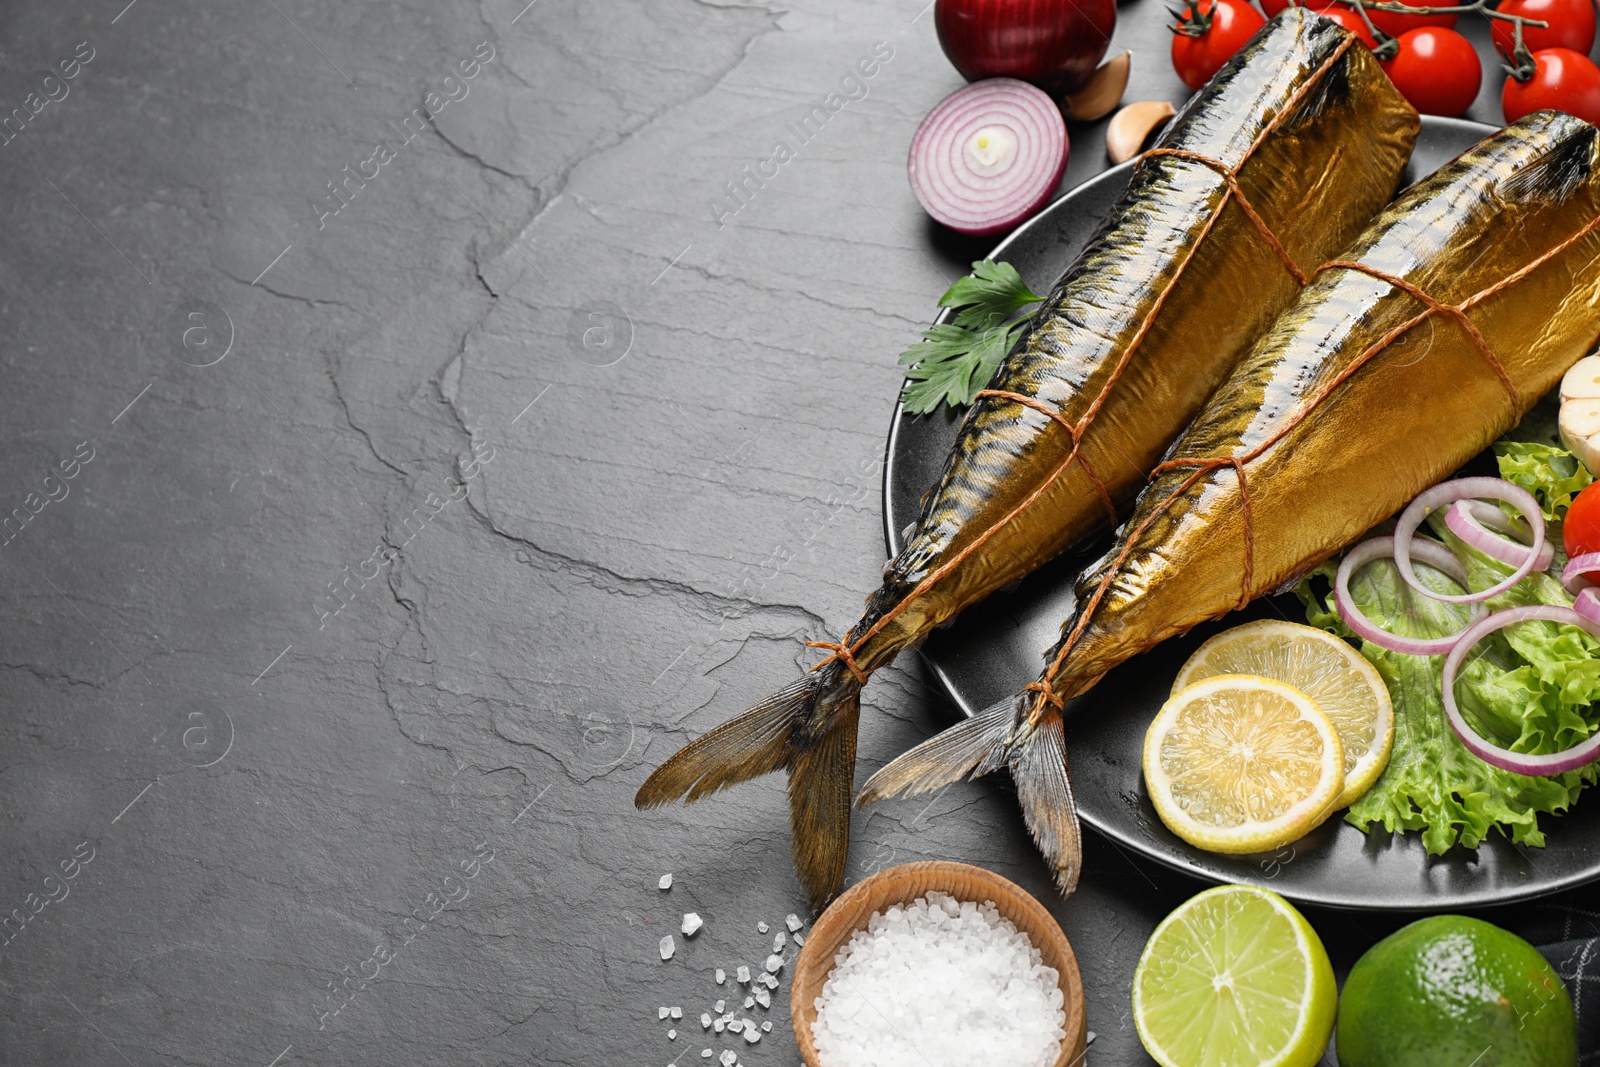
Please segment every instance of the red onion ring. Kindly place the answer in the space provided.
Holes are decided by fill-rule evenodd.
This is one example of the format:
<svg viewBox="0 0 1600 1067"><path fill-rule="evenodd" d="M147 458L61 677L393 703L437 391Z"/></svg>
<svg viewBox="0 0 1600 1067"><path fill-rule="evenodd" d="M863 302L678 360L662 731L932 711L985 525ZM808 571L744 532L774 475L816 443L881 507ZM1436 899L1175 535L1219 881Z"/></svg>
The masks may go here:
<svg viewBox="0 0 1600 1067"><path fill-rule="evenodd" d="M908 167L913 192L928 214L939 222L963 234L982 235L1007 230L1033 215L1050 200L1060 183L1069 153L1067 130L1059 108L1049 95L1031 84L1012 78L991 78L969 84L946 97L923 119L910 144Z"/></svg>
<svg viewBox="0 0 1600 1067"><path fill-rule="evenodd" d="M1571 558L1563 570L1561 577L1562 582L1569 592L1576 594L1595 583L1586 576L1600 572L1600 553L1585 553Z"/></svg>
<svg viewBox="0 0 1600 1067"><path fill-rule="evenodd" d="M1600 624L1576 610L1558 606L1532 605L1502 610L1477 621L1460 634L1455 648L1451 650L1444 661L1442 682L1444 708L1452 728L1465 747L1480 759L1503 770L1530 776L1545 776L1563 773L1588 765L1600 757L1600 731L1563 752L1540 755L1513 752L1494 744L1475 732L1465 720L1455 701L1454 688L1457 673L1470 652L1484 637L1507 626L1526 621L1542 620L1578 626L1600 638ZM1596 614L1600 616L1600 596L1586 589L1579 597L1581 603L1586 597Z"/></svg>
<svg viewBox="0 0 1600 1067"><path fill-rule="evenodd" d="M1437 600L1448 603L1478 603L1512 588L1533 570L1539 554L1545 546L1545 529L1542 514L1534 497L1525 490L1503 479L1487 477L1468 477L1440 483L1422 493L1401 513L1394 533L1395 559L1402 576L1413 588ZM1411 565L1410 554L1413 535L1430 509L1459 500L1480 498L1498 499L1510 503L1522 513L1533 533L1533 541L1525 558L1507 578L1485 590L1458 595L1442 595L1431 592L1417 578Z"/></svg>
<svg viewBox="0 0 1600 1067"><path fill-rule="evenodd" d="M1441 655L1452 651L1466 631L1487 613L1487 608L1480 604L1475 606L1474 620L1460 633L1429 639L1403 637L1382 629L1365 616L1356 605L1349 591L1350 579L1358 568L1377 559L1394 557L1396 539L1392 537L1376 537L1357 545L1348 552L1338 568L1334 585L1335 604L1344 623L1357 636L1390 650L1415 655ZM1467 574L1462 564L1444 544L1428 539L1416 539L1411 547L1416 558L1444 573L1463 588L1467 588ZM1422 591L1433 599L1445 599L1428 590Z"/></svg>
<svg viewBox="0 0 1600 1067"><path fill-rule="evenodd" d="M1456 500L1445 513L1445 525L1463 542L1498 562L1512 566L1519 566L1532 550L1525 542L1513 539L1517 533L1498 507L1475 500ZM1547 541L1535 555L1533 570L1543 571L1549 567L1554 557L1554 546Z"/></svg>
<svg viewBox="0 0 1600 1067"><path fill-rule="evenodd" d="M1585 588L1577 594L1574 609L1577 613L1596 625L1600 625L1600 594L1592 588Z"/></svg>

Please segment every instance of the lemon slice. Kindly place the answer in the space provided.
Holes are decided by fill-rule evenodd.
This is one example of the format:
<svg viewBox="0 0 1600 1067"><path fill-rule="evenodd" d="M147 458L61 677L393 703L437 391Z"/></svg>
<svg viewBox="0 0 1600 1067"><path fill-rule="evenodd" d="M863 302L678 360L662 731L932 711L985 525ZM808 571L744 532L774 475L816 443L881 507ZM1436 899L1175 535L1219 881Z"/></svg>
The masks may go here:
<svg viewBox="0 0 1600 1067"><path fill-rule="evenodd" d="M1338 1010L1335 980L1325 948L1307 920L1279 895L1253 886L1225 885L1201 893L1179 906L1155 929L1137 965L1132 992L1132 1014L1143 1046L1162 1067L1313 1067L1325 1054Z"/></svg>
<svg viewBox="0 0 1600 1067"><path fill-rule="evenodd" d="M1284 682L1306 693L1333 722L1344 750L1345 790L1333 806L1340 809L1354 802L1374 784L1388 764L1394 736L1394 713L1389 691L1377 670L1352 645L1321 629L1279 620L1264 620L1236 626L1208 640L1186 661L1173 686L1173 692L1195 682L1221 674L1254 674Z"/></svg>
<svg viewBox="0 0 1600 1067"><path fill-rule="evenodd" d="M1146 733L1142 762L1147 789L1161 819L1174 833L1197 847L1221 853L1253 853L1274 849L1298 839L1325 819L1344 790L1343 749L1333 723L1306 694L1285 683L1254 675L1221 675L1187 686L1168 699Z"/></svg>

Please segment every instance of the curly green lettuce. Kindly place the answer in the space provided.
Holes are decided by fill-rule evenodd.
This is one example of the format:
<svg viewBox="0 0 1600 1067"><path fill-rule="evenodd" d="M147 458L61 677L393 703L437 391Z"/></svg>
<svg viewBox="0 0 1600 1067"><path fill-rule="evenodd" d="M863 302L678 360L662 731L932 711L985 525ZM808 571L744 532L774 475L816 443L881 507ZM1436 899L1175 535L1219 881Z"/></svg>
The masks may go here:
<svg viewBox="0 0 1600 1067"><path fill-rule="evenodd" d="M1501 477L1527 490L1534 495L1547 522L1555 522L1563 518L1574 497L1594 481L1593 476L1573 454L1561 448L1534 442L1501 440L1493 448Z"/></svg>
<svg viewBox="0 0 1600 1067"><path fill-rule="evenodd" d="M1362 641L1362 652L1384 678L1393 699L1396 722L1393 754L1383 776L1349 809L1345 820L1366 831L1379 822L1388 831L1419 831L1429 854L1442 854L1456 844L1475 849L1494 828L1520 845L1543 846L1538 816L1565 811L1600 774L1595 765L1557 776L1529 777L1495 769L1462 747L1445 718L1441 693L1442 657L1408 656ZM1481 646L1481 653L1462 673L1455 692L1464 715L1482 734L1517 752L1557 752L1591 735L1600 726L1590 708L1600 700L1600 643L1579 628L1533 621L1499 631ZM1408 636L1431 637L1458 631L1468 623L1468 607L1431 600L1407 586L1392 562L1378 561L1362 569L1351 581L1351 597L1364 614L1387 630ZM1312 624L1353 640L1321 586L1331 583L1335 564L1329 562L1295 588ZM1571 599L1549 574L1534 574L1488 604L1492 611L1521 604L1571 604ZM1465 565L1474 591L1496 583L1510 570L1458 541L1435 517L1435 529ZM1444 576L1422 567L1418 573L1441 592L1457 591Z"/></svg>

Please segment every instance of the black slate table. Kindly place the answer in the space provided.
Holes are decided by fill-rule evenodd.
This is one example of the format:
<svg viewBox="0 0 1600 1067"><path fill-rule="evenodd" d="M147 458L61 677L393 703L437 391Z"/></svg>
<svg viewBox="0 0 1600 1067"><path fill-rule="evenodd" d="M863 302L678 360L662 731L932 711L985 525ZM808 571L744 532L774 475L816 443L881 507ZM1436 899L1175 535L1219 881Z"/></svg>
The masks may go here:
<svg viewBox="0 0 1600 1067"><path fill-rule="evenodd" d="M687 809L635 814L634 788L675 747L788 680L810 658L799 642L839 634L883 563L878 472L903 349L931 317L936 297L990 242L956 239L926 222L906 185L903 155L917 121L961 81L940 53L924 0L825 0L787 8L696 0L206 4L189 0L10 5L0 32L0 196L1 510L0 787L0 1064L690 1064L704 1047L736 1047L744 1064L796 1064L782 984L761 1043L702 1039L699 1015L720 995L711 971L760 964L784 915L805 910L789 864L782 781L773 778ZM1044 899L1074 941L1085 977L1095 1065L1144 1063L1127 1009L1133 963L1154 922L1197 887L1090 835L1083 886L1069 903L1055 898L1007 793L985 782L857 816L850 881L894 862L948 856L994 867ZM951 711L914 655L877 678L862 722L862 774L948 722ZM1132 98L1182 99L1155 0L1124 6L1114 45L1135 50ZM1313 913L1342 968L1399 919ZM1075 127L1068 186L1104 167L1100 124ZM663 964L657 944L692 909L707 925ZM835 90L847 103L809 131L796 126ZM750 180L782 139L792 151L772 177ZM1473 117L1494 118L1497 82L1491 78ZM876 52L872 77L845 80Z"/></svg>

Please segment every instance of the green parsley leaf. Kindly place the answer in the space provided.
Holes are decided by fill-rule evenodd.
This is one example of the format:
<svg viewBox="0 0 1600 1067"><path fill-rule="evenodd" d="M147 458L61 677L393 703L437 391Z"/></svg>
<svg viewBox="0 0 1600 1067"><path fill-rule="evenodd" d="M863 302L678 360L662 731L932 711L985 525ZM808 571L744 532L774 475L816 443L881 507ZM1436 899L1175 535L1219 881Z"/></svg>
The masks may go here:
<svg viewBox="0 0 1600 1067"><path fill-rule="evenodd" d="M939 301L941 307L957 309L952 321L927 328L922 341L905 350L898 362L909 367L903 401L906 410L916 415L931 412L943 401L956 408L972 403L976 393L987 385L1026 327L1026 320L1006 322L1013 314L1043 299L1029 290L1016 270L1008 264L985 260L973 263L973 275L959 279Z"/></svg>

